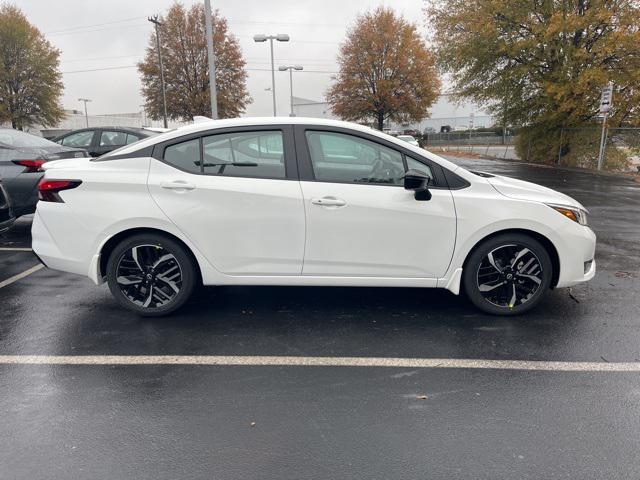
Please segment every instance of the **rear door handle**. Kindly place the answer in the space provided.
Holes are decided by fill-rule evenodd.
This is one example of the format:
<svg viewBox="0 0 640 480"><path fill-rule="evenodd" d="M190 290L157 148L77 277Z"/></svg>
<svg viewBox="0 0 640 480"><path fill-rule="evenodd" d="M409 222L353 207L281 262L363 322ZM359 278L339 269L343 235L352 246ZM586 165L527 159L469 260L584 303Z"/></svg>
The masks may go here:
<svg viewBox="0 0 640 480"><path fill-rule="evenodd" d="M192 190L196 188L195 184L189 182L177 180L178 181L166 182L160 182L160 185L162 188L176 190Z"/></svg>
<svg viewBox="0 0 640 480"><path fill-rule="evenodd" d="M334 206L339 207L347 205L344 200L333 197L327 196L320 198L312 198L311 201L312 204L322 206Z"/></svg>

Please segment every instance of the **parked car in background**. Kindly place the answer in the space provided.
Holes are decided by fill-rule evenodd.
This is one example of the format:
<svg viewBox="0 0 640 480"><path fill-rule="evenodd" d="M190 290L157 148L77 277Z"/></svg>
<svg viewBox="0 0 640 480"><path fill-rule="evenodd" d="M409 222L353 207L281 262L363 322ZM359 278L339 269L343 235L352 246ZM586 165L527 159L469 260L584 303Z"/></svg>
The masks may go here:
<svg viewBox="0 0 640 480"><path fill-rule="evenodd" d="M397 138L406 142L414 146L419 147L419 143L415 137L410 135L399 135Z"/></svg>
<svg viewBox="0 0 640 480"><path fill-rule="evenodd" d="M37 185L43 174L42 166L46 161L73 158L82 158L90 156L84 150L62 146L38 136L17 130L5 128L0 128L0 175L3 179L5 188L10 196L14 214L17 217L34 212L37 201Z"/></svg>
<svg viewBox="0 0 640 480"><path fill-rule="evenodd" d="M414 129L405 129L404 131L403 129L402 135L408 135L413 137L417 137L421 134L420 133L418 130Z"/></svg>
<svg viewBox="0 0 640 480"><path fill-rule="evenodd" d="M436 129L433 127L425 127L425 128L423 131L423 135L425 136L436 133Z"/></svg>
<svg viewBox="0 0 640 480"><path fill-rule="evenodd" d="M14 222L15 218L13 214L10 197L4 187L0 177L0 234L8 230Z"/></svg>
<svg viewBox="0 0 640 480"><path fill-rule="evenodd" d="M161 133L155 129L128 127L96 127L94 128L86 128L72 131L54 138L53 141L64 146L76 148L81 148L88 152L92 157L98 157L121 147Z"/></svg>
<svg viewBox="0 0 640 480"><path fill-rule="evenodd" d="M566 287L591 279L595 273L595 235L587 225L587 213L582 205L567 195L524 181L467 170L425 150L375 130L350 123L315 118L277 117L216 120L186 126L97 158L51 162L39 187L40 198L32 227L33 251L50 268L88 276L97 284L107 281L113 296L124 306L143 315L163 315L181 307L200 281L206 285L274 285L440 287L457 294L463 289L475 305L489 313L511 315L525 312L537 304L550 287Z"/></svg>

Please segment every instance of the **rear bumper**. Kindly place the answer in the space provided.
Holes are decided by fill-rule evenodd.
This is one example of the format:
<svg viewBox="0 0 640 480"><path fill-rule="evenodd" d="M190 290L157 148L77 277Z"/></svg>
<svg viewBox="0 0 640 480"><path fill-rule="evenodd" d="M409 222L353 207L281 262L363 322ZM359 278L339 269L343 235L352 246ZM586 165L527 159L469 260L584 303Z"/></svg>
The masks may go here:
<svg viewBox="0 0 640 480"><path fill-rule="evenodd" d="M42 173L23 173L6 183L5 187L11 199L14 213L16 218L25 215L30 214L35 212L38 199L38 192L37 187L39 182L43 175Z"/></svg>
<svg viewBox="0 0 640 480"><path fill-rule="evenodd" d="M57 244L38 211L36 210L33 221L31 230L32 236L32 249L41 262L49 268L82 275L86 276L88 273L88 262L81 257L62 251L69 249Z"/></svg>

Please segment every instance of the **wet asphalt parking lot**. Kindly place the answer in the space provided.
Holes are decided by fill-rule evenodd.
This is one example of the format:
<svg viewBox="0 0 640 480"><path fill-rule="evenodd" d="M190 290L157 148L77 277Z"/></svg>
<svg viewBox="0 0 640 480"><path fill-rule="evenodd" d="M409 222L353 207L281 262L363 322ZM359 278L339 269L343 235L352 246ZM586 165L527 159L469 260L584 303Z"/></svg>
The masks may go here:
<svg viewBox="0 0 640 480"><path fill-rule="evenodd" d="M105 286L95 287L88 279L45 269L37 270L7 285L6 280L38 265L30 247L30 219L21 219L12 232L0 238L0 291L0 356L70 356L96 362L79 365L0 363L0 479L175 479L262 479L617 478L640 478L640 323L640 184L630 179L564 171L493 160L458 159L461 164L546 185L575 197L591 211L590 222L598 237L596 278L586 285L552 291L538 310L518 318L496 318L479 313L465 299L441 290L352 288L231 287L203 289L185 308L168 318L142 319L118 307ZM258 365L244 357L365 358L376 366ZM167 363L134 364L146 356L225 356L241 365L196 365ZM476 368L466 360L533 361L531 369L503 368L508 362ZM430 359L454 361L452 368L417 365ZM605 371L605 365L628 363L629 370ZM115 365L113 358L130 358L131 365ZM571 365L585 366L583 371L572 371Z"/></svg>

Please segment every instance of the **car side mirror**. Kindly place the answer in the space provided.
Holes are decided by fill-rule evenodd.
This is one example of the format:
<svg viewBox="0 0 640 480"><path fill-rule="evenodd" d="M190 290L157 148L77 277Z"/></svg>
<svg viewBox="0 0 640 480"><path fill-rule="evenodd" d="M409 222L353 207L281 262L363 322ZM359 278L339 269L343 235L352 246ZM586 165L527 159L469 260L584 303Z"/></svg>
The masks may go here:
<svg viewBox="0 0 640 480"><path fill-rule="evenodd" d="M430 176L423 172L411 169L406 172L404 179L404 189L414 191L414 198L419 201L427 201L431 199L432 195L428 188L428 186L432 179Z"/></svg>

